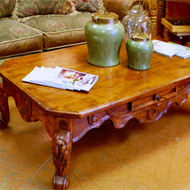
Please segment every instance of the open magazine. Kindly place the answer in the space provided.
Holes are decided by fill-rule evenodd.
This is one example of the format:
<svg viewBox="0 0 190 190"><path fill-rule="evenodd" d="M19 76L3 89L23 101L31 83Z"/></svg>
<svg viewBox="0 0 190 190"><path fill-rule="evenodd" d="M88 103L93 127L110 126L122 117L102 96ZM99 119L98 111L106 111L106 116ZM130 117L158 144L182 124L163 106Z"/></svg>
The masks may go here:
<svg viewBox="0 0 190 190"><path fill-rule="evenodd" d="M190 47L188 47L174 43L170 42L167 43L169 43L177 47L178 47L179 51L175 54L177 56L185 59L190 57Z"/></svg>
<svg viewBox="0 0 190 190"><path fill-rule="evenodd" d="M178 51L179 53L179 51L178 47L177 47L172 44L165 42L157 40L152 40L154 47L154 51L157 53L167 56L171 57L174 56Z"/></svg>
<svg viewBox="0 0 190 190"><path fill-rule="evenodd" d="M99 76L90 74L72 70L67 69L59 67L52 68L40 67L35 67L29 74L22 79L23 82L27 82L57 88L64 89L82 91L90 91L90 90L97 81Z"/></svg>
<svg viewBox="0 0 190 190"><path fill-rule="evenodd" d="M165 42L157 40L152 40L154 47L154 51L160 54L171 57L175 55L177 56L185 59L190 57L190 48L175 43L169 42Z"/></svg>

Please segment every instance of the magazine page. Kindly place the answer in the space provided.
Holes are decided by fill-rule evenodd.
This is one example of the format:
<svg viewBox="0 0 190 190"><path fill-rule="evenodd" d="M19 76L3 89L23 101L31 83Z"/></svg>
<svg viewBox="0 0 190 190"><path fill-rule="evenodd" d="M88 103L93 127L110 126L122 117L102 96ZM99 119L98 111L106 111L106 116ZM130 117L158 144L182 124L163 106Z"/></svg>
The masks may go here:
<svg viewBox="0 0 190 190"><path fill-rule="evenodd" d="M46 76L40 73L40 68L39 67L35 67L29 74L22 79L22 81L26 81L27 82L32 81L36 81L34 80L39 81L37 80L42 81L44 78Z"/></svg>
<svg viewBox="0 0 190 190"><path fill-rule="evenodd" d="M96 82L98 80L98 76L90 74L77 71L67 69L59 67L56 67L55 70L58 75L55 76L51 81L54 83L66 86L69 86L77 90L80 90L89 91Z"/></svg>
<svg viewBox="0 0 190 190"><path fill-rule="evenodd" d="M52 68L47 68L43 67L39 68L40 67L35 67L27 76L22 79L23 82L27 82L41 85L52 87L63 89L74 90L72 87L65 86L53 83L49 80L52 80L50 79L54 77L59 73L55 73L57 72Z"/></svg>
<svg viewBox="0 0 190 190"><path fill-rule="evenodd" d="M179 48L179 53L178 51L175 55L177 56L185 59L190 57L190 47L188 47L178 44L171 42L167 42L174 45Z"/></svg>
<svg viewBox="0 0 190 190"><path fill-rule="evenodd" d="M152 40L154 47L154 51L160 54L171 57L173 56L180 51L178 47L174 45L167 42L165 42L157 40Z"/></svg>
<svg viewBox="0 0 190 190"><path fill-rule="evenodd" d="M72 70L67 69L59 67L52 68L40 67L42 68L36 67L29 73L29 74L22 79L23 82L27 82L46 86L63 89L83 91L89 91L97 81L99 76L90 74Z"/></svg>

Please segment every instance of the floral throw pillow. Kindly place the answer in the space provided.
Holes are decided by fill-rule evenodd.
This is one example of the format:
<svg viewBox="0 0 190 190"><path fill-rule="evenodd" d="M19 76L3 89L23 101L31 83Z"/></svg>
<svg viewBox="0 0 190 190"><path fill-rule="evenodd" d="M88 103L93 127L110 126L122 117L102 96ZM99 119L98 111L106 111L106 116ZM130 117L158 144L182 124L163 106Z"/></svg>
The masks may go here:
<svg viewBox="0 0 190 190"><path fill-rule="evenodd" d="M69 14L75 11L75 0L17 0L16 11L16 16L17 16L21 18L29 16L37 15L56 14Z"/></svg>
<svg viewBox="0 0 190 190"><path fill-rule="evenodd" d="M103 0L76 0L76 6L75 6L77 11L93 12L103 11L104 9L104 7Z"/></svg>
<svg viewBox="0 0 190 190"><path fill-rule="evenodd" d="M0 0L0 18L4 17L11 16L12 13L15 6L16 0Z"/></svg>

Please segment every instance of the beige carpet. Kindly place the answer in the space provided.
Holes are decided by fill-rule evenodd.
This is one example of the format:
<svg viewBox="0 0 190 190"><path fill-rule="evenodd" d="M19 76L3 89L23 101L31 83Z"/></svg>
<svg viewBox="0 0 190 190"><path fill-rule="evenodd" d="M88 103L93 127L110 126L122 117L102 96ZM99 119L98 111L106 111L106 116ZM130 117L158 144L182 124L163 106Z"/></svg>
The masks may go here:
<svg viewBox="0 0 190 190"><path fill-rule="evenodd" d="M130 121L124 129L114 129L108 122L100 128L92 130L88 133L79 141L74 143L72 151L70 169L70 190L190 190L190 99L183 106L172 105L167 114L162 117L159 121L149 124L140 124L133 120ZM51 154L51 140L40 122L32 123L27 123L22 120L18 112L12 99L10 99L10 109L11 117L8 129L0 130L0 190L44 190L51 189L51 182L54 171Z"/></svg>

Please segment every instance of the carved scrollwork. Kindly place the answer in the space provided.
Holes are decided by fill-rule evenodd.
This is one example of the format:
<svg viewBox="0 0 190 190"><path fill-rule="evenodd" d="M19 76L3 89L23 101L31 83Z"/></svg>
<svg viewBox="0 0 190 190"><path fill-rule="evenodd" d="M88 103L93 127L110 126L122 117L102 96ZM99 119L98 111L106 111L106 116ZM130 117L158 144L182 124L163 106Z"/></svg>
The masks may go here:
<svg viewBox="0 0 190 190"><path fill-rule="evenodd" d="M8 104L8 98L6 94L3 90L4 89L0 88L0 127L1 129L6 128L10 119L10 116Z"/></svg>
<svg viewBox="0 0 190 190"><path fill-rule="evenodd" d="M73 121L69 119L59 118L55 118L54 127L54 133L52 139L52 150L53 160L55 167L55 174L52 181L54 189L65 189L67 188L69 184L68 177L69 164L71 151L72 143L73 125Z"/></svg>
<svg viewBox="0 0 190 190"><path fill-rule="evenodd" d="M89 124L91 125L95 125L98 121L98 120L97 116L93 115L94 116L89 116L88 119Z"/></svg>
<svg viewBox="0 0 190 190"><path fill-rule="evenodd" d="M102 123L108 119L109 119L109 116L104 112L102 113L95 114L91 116L87 116L89 117L87 119L90 126L94 126L97 127L102 125Z"/></svg>
<svg viewBox="0 0 190 190"><path fill-rule="evenodd" d="M117 112L111 112L113 111L109 110L107 111L106 111L113 123L115 128L121 128L125 127L125 126L128 122L129 120L133 118L133 115L130 114L125 112L121 113L121 111L119 115L117 114L115 113Z"/></svg>
<svg viewBox="0 0 190 190"><path fill-rule="evenodd" d="M55 132L54 137L52 142L53 152L53 159L56 170L56 174L54 176L53 181L54 189L59 189L59 187L63 187L60 189L66 189L68 181L66 173L68 172L68 163L70 158L70 154L69 152L71 151L69 146L70 136L70 132L62 130L58 130L60 131Z"/></svg>
<svg viewBox="0 0 190 190"><path fill-rule="evenodd" d="M133 102L125 104L124 105L107 110L106 113L111 117L109 118L113 121L115 129L116 128L120 128L124 127L131 118L136 118L140 123L157 121L164 113L166 113L172 103L174 102L178 104L181 104L185 102L190 91L190 83L186 83L185 85L179 85L177 93L175 93L175 96L165 95L161 98L160 96L155 102L151 100L149 104L149 102L144 103L143 101L143 105L142 107L140 103L136 108L137 109L131 109L130 111L130 106L131 104L133 108Z"/></svg>
<svg viewBox="0 0 190 190"><path fill-rule="evenodd" d="M0 129L1 129L7 128L7 125L9 121L9 118L7 119L4 118L2 114L2 112L1 110L0 117Z"/></svg>
<svg viewBox="0 0 190 190"><path fill-rule="evenodd" d="M32 104L31 100L27 99L26 96L23 95L19 93L17 93L15 97L14 95L14 97L16 104L17 108L18 108L23 119L28 122L33 121L32 118Z"/></svg>
<svg viewBox="0 0 190 190"><path fill-rule="evenodd" d="M168 102L169 101L165 101L163 102L159 104L159 103L153 106L149 109L147 111L147 116L148 120L152 121L156 121L157 120L165 113L166 113L172 103L172 101Z"/></svg>
<svg viewBox="0 0 190 190"><path fill-rule="evenodd" d="M157 118L159 114L158 108L157 110L154 106L154 108L152 108L149 110L147 112L148 119L153 120Z"/></svg>
<svg viewBox="0 0 190 190"><path fill-rule="evenodd" d="M140 123L147 123L151 122L156 121L161 118L164 113L166 113L172 103L172 101L168 101L166 100L159 103L155 104L143 109L136 112L133 117L137 119Z"/></svg>
<svg viewBox="0 0 190 190"><path fill-rule="evenodd" d="M129 108L129 103L122 105L118 107L107 110L106 113L110 116L110 120L111 119L113 123L115 128L121 128L125 127L125 126L129 120L133 117L131 114L131 112Z"/></svg>
<svg viewBox="0 0 190 190"><path fill-rule="evenodd" d="M20 111L21 115L24 119L26 121L30 121L32 113L32 102L26 99L23 99L22 109Z"/></svg>
<svg viewBox="0 0 190 190"><path fill-rule="evenodd" d="M53 147L54 153L53 151L53 156L55 159L55 161L57 164L58 165L62 167L59 167L59 171L56 173L61 175L64 171L64 169L67 164L69 154L68 141L69 143L70 134L69 132L62 130L61 130L57 132L56 131L54 139L52 143L53 143Z"/></svg>
<svg viewBox="0 0 190 190"><path fill-rule="evenodd" d="M174 100L177 105L180 105L184 103L187 99L188 95L190 91L190 83L187 83L185 87L180 91L178 92L178 96L176 96Z"/></svg>
<svg viewBox="0 0 190 190"><path fill-rule="evenodd" d="M116 109L114 111L111 109L106 111L112 121L113 121L115 129L116 128L120 128L125 127L125 126L130 119L135 118L141 123L148 122L156 121L157 120L165 113L166 113L169 107L172 103L172 101L168 102L167 100L165 101L159 102L154 104L147 107L141 108L137 110L129 112L128 110L121 112L120 109L118 113Z"/></svg>
<svg viewBox="0 0 190 190"><path fill-rule="evenodd" d="M82 138L89 130L100 127L103 123L105 121L109 119L111 117L105 112L106 111L102 112L88 116L84 118L80 119L74 119L74 129L73 142L75 142Z"/></svg>

